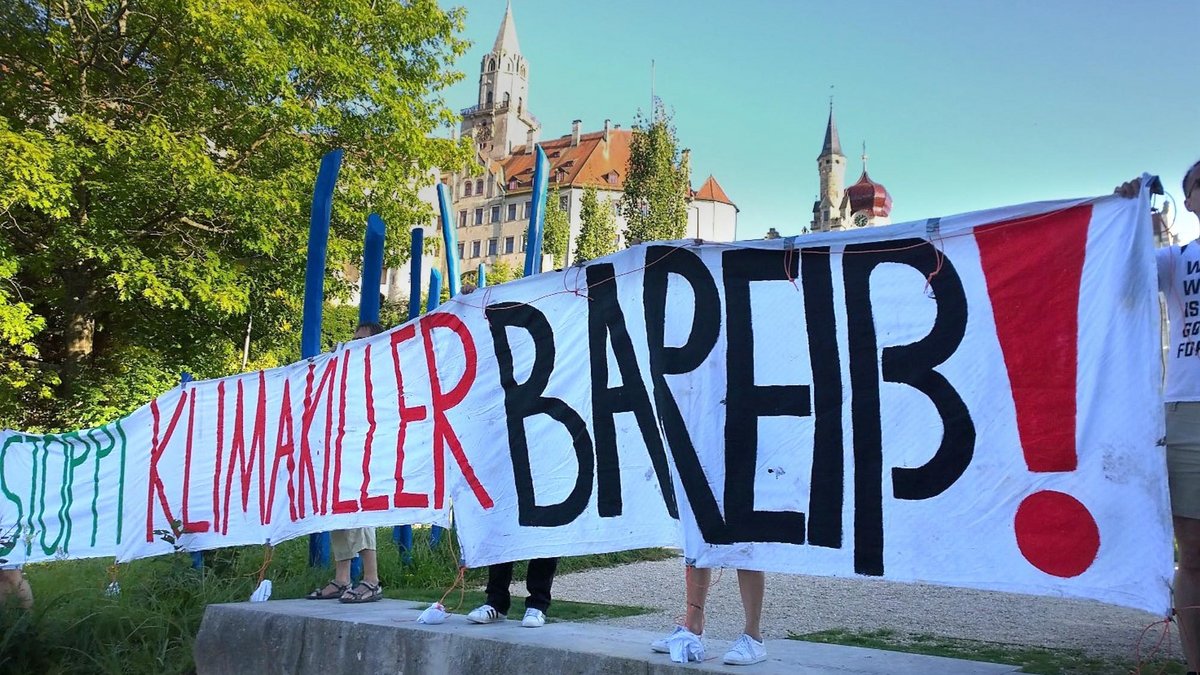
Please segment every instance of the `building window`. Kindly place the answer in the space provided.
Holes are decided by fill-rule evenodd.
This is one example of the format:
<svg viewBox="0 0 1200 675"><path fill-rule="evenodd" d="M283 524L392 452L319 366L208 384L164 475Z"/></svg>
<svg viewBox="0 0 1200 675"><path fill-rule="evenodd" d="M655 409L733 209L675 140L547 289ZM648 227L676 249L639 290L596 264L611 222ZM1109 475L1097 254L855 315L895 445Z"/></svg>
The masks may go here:
<svg viewBox="0 0 1200 675"><path fill-rule="evenodd" d="M476 182L475 190L477 195L482 195L484 191L483 186L483 180L479 178Z"/></svg>
<svg viewBox="0 0 1200 675"><path fill-rule="evenodd" d="M464 197L468 197L472 195L472 183L469 179L464 186Z"/></svg>
<svg viewBox="0 0 1200 675"><path fill-rule="evenodd" d="M559 203L560 209L564 210L564 211L569 209L569 194L564 194L560 196Z"/></svg>
<svg viewBox="0 0 1200 675"><path fill-rule="evenodd" d="M513 236L505 237L504 253L509 254L514 252L515 239Z"/></svg>
<svg viewBox="0 0 1200 675"><path fill-rule="evenodd" d="M525 201L523 208L523 214L522 218L526 220L530 219L531 205L531 201Z"/></svg>
<svg viewBox="0 0 1200 675"><path fill-rule="evenodd" d="M495 223L500 222L501 218L501 207L498 205L491 207L491 222Z"/></svg>
<svg viewBox="0 0 1200 675"><path fill-rule="evenodd" d="M461 210L459 213L459 227L466 227L468 223L468 215L466 210Z"/></svg>
<svg viewBox="0 0 1200 675"><path fill-rule="evenodd" d="M476 208L475 213L474 224L479 225L483 223L484 209L482 208Z"/></svg>
<svg viewBox="0 0 1200 675"><path fill-rule="evenodd" d="M460 242L458 245L458 255L460 259L465 258L465 243Z"/></svg>
<svg viewBox="0 0 1200 675"><path fill-rule="evenodd" d="M475 258L480 257L481 241L477 240L471 243L471 247L472 255L471 257Z"/></svg>
<svg viewBox="0 0 1200 675"><path fill-rule="evenodd" d="M526 236L521 234L520 239L520 249L523 253L526 249Z"/></svg>
<svg viewBox="0 0 1200 675"><path fill-rule="evenodd" d="M498 249L498 238L492 238L488 240L488 256L496 256Z"/></svg>
<svg viewBox="0 0 1200 675"><path fill-rule="evenodd" d="M517 219L517 204L512 203L507 206L507 219L511 221Z"/></svg>

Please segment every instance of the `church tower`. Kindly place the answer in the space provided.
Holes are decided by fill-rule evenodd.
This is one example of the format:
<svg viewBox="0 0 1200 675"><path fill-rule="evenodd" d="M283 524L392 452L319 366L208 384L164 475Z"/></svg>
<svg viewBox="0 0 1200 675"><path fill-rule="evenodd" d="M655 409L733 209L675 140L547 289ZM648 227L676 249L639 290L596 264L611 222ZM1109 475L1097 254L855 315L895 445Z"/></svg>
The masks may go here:
<svg viewBox="0 0 1200 675"><path fill-rule="evenodd" d="M842 152L831 100L828 122L822 150L817 160L820 182L820 190L817 201L814 203L812 231L826 231L843 227L841 208L844 192L846 159Z"/></svg>
<svg viewBox="0 0 1200 675"><path fill-rule="evenodd" d="M488 157L499 159L509 155L514 147L525 144L531 133L536 134L540 126L535 117L528 112L528 66L520 51L510 0L503 18L492 50L482 58L477 105L462 111L462 133L473 137L481 151Z"/></svg>

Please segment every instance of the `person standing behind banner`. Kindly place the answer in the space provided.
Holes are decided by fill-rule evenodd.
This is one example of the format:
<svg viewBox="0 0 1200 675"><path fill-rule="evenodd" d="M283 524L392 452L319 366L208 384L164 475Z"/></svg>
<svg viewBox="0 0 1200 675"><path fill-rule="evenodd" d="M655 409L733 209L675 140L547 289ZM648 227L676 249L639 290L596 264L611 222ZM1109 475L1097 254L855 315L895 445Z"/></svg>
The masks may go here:
<svg viewBox="0 0 1200 675"><path fill-rule="evenodd" d="M311 592L305 598L315 600L338 599L341 603L355 604L373 602L382 598L382 590L379 582L376 546L376 530L372 527L338 530L331 533L331 553L335 561L335 576L326 585ZM361 339L383 333L383 328L377 323L367 323L359 326L352 339ZM350 569L352 560L357 556L362 558L363 576L359 583L351 587Z"/></svg>
<svg viewBox="0 0 1200 675"><path fill-rule="evenodd" d="M1166 422L1166 448L1169 488L1178 558L1173 590L1175 607L1189 675L1200 673L1200 353L1196 352L1198 336L1186 334L1185 329L1189 323L1199 320L1185 291L1185 283L1199 278L1192 272L1200 262L1200 243L1193 241L1182 246L1173 245L1161 248L1156 253L1159 289L1165 296L1170 336L1164 395ZM1184 208L1200 218L1200 160L1185 173L1183 184ZM1127 198L1137 197L1141 186L1139 178L1118 186L1114 193Z"/></svg>
<svg viewBox="0 0 1200 675"><path fill-rule="evenodd" d="M526 583L529 594L525 601L526 609L521 626L534 628L543 626L551 603L551 589L558 561L558 557L529 560ZM513 562L489 565L489 575L486 591L487 602L469 613L466 618L472 623L483 624L506 620L511 602L510 588L513 574ZM468 294L476 290L476 286L468 282L461 287L460 294Z"/></svg>
<svg viewBox="0 0 1200 675"><path fill-rule="evenodd" d="M543 626L551 603L551 589L558 561L556 557L529 560L526 583L529 594L525 601L526 610L520 626L534 628ZM513 573L513 562L489 565L489 575L486 591L487 602L469 613L466 618L472 623L483 624L506 620L511 601L510 589Z"/></svg>
<svg viewBox="0 0 1200 675"><path fill-rule="evenodd" d="M687 606L684 626L677 626L672 633L651 643L651 651L670 654L673 661L681 663L692 661L702 662L705 658L705 642L703 636L705 620L705 606L711 582L711 569L695 567L693 560L687 560L685 570L685 593ZM765 574L760 571L738 569L737 574L744 615L744 631L723 657L723 662L728 665L753 665L767 659L760 626L765 590Z"/></svg>

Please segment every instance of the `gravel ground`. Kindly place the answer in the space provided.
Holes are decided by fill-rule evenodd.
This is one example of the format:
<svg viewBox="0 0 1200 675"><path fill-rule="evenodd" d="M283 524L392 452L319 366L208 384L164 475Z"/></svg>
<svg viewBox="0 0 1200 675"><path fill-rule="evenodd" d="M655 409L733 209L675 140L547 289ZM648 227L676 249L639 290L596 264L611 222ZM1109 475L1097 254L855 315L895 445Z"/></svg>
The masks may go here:
<svg viewBox="0 0 1200 675"><path fill-rule="evenodd" d="M902 633L920 633L1029 646L1079 649L1093 656L1134 661L1139 635L1158 618L1148 613L1094 602L1030 596L877 580L768 574L762 626L767 639L786 638L789 631L804 633L832 629L859 631L890 629ZM684 607L683 564L679 558L562 575L555 580L553 590L555 599L600 603L638 605L656 608L653 613L601 622L605 624L667 632L682 615ZM708 601L706 635L718 639L735 639L742 631L742 615L735 571L716 572ZM1182 658L1175 631L1164 648L1166 656ZM1157 626L1143 639L1143 654L1157 642L1161 631ZM514 584L514 596L526 594L523 585Z"/></svg>

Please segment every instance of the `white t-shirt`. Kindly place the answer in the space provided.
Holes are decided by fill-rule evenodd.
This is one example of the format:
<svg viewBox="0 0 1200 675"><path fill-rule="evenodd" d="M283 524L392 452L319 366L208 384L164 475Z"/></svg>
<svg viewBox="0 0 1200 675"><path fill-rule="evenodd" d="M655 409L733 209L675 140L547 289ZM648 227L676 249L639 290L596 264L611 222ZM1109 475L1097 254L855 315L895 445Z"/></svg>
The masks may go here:
<svg viewBox="0 0 1200 675"><path fill-rule="evenodd" d="M1194 242L1181 246L1171 246L1157 249L1156 256L1159 289L1163 293L1169 321L1169 337L1166 358L1166 383L1164 393L1164 402L1200 401L1200 243Z"/></svg>

